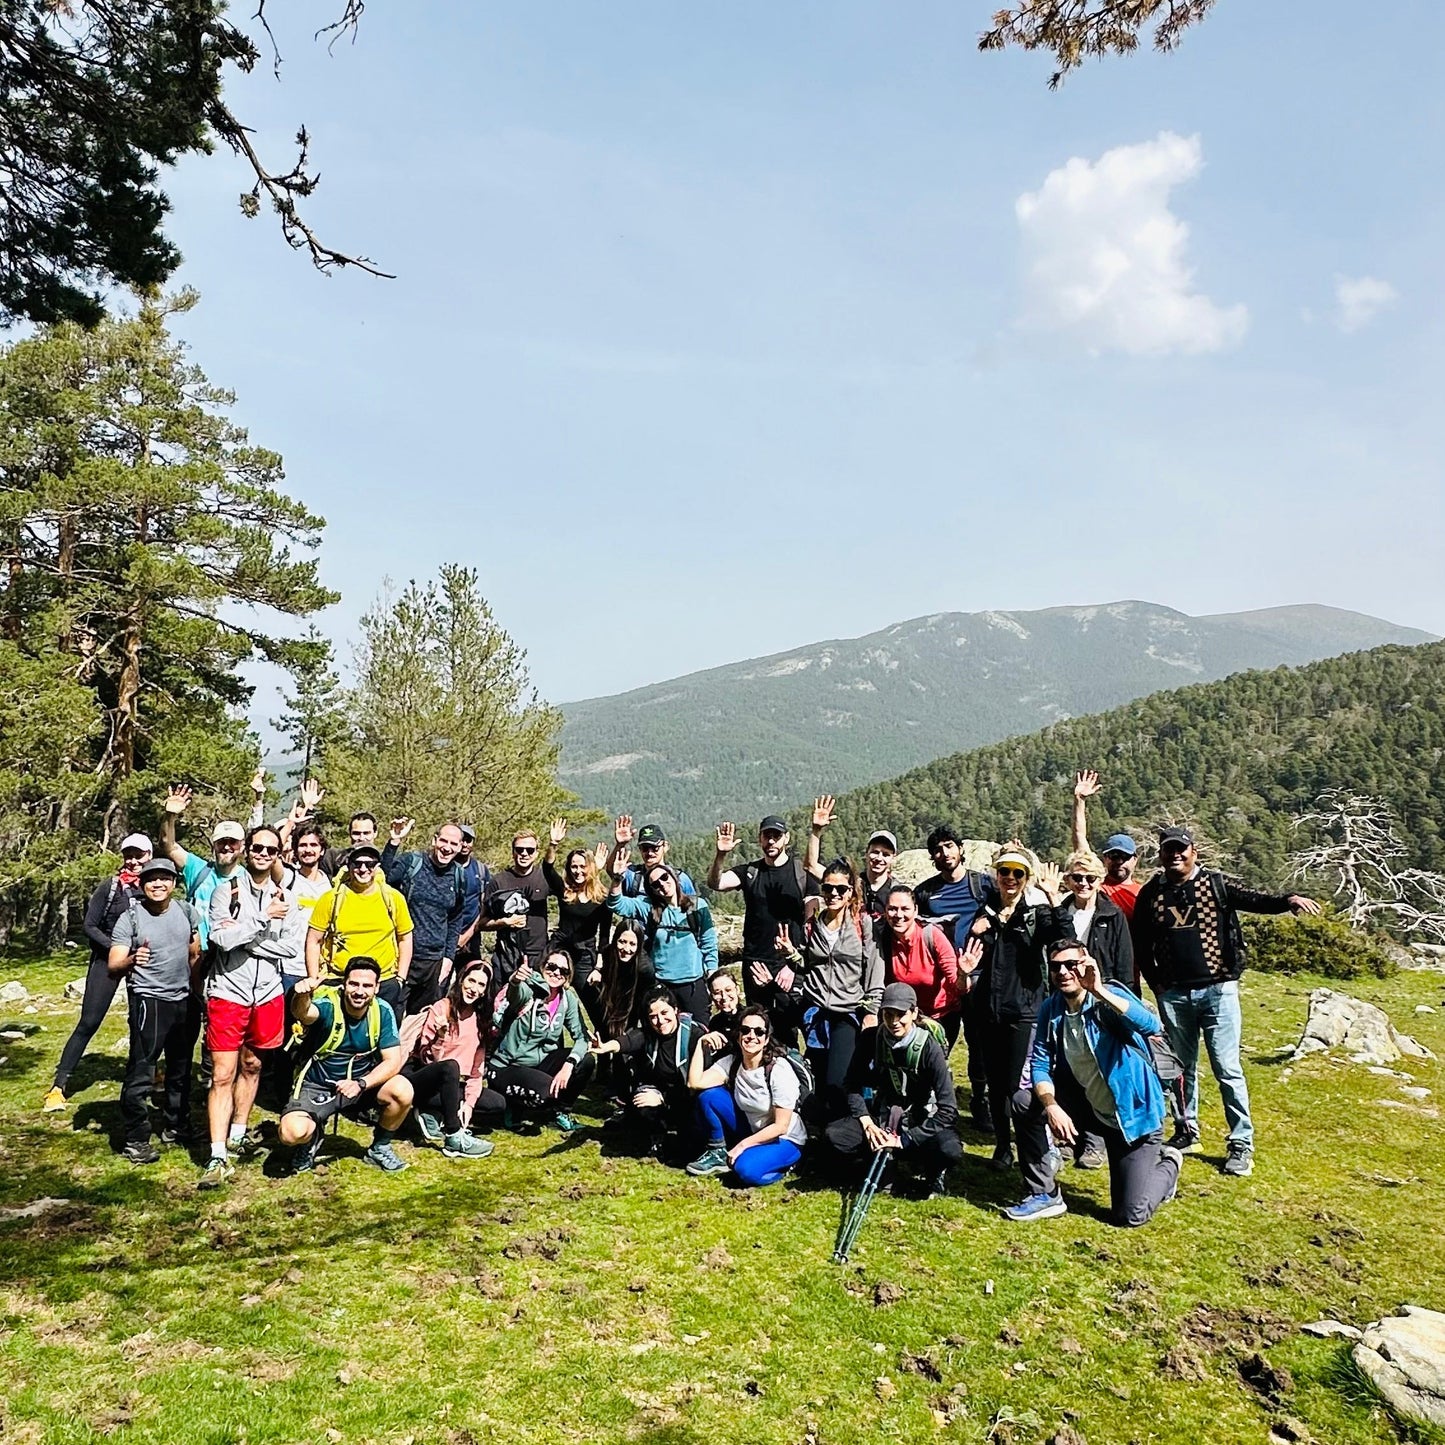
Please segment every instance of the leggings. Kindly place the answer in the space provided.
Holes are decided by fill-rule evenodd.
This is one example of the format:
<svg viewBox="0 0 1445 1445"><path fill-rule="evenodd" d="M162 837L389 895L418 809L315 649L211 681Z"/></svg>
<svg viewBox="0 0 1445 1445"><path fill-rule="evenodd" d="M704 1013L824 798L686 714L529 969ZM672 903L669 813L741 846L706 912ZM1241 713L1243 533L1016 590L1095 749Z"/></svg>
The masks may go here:
<svg viewBox="0 0 1445 1445"><path fill-rule="evenodd" d="M595 1068L595 1056L585 1053L580 1062L574 1064L572 1076L567 1086L554 1097L550 1092L551 1081L570 1059L570 1051L566 1045L559 1045L552 1054L535 1066L509 1065L502 1068L492 1077L491 1086L506 1102L528 1114L551 1113L572 1103L590 1078Z"/></svg>
<svg viewBox="0 0 1445 1445"><path fill-rule="evenodd" d="M860 1033L858 1015L854 1012L843 1012L820 1008L814 1025L825 1023L827 1031L827 1046L825 1050L810 1050L810 1060L813 1064L818 1084L816 1109L819 1120L825 1123L848 1114L848 1096L847 1081Z"/></svg>
<svg viewBox="0 0 1445 1445"><path fill-rule="evenodd" d="M778 1182L801 1158L801 1148L788 1139L776 1139L748 1149L738 1156L732 1167L740 1182L749 1186L764 1186ZM731 1092L725 1085L702 1090L698 1096L697 1107L710 1146L733 1145L755 1132L737 1109Z"/></svg>
<svg viewBox="0 0 1445 1445"><path fill-rule="evenodd" d="M104 1020L113 1001L120 982L120 975L109 974L106 958L92 959L86 977L80 1016L64 1047L54 1076L53 1085L65 1092L72 1074L82 1058L89 1043Z"/></svg>
<svg viewBox="0 0 1445 1445"><path fill-rule="evenodd" d="M1019 1089L1033 1031L1033 1021L1027 1018L989 1018L982 1025L980 1039L990 1101L995 1141L1000 1150L1011 1146L1011 1115L1010 1102Z"/></svg>
<svg viewBox="0 0 1445 1445"><path fill-rule="evenodd" d="M672 994L679 1011L690 1015L701 1023L705 1023L710 1013L710 999L706 978L700 976L696 979L684 982L659 980Z"/></svg>
<svg viewBox="0 0 1445 1445"><path fill-rule="evenodd" d="M460 1112L462 1093L460 1070L457 1060L453 1058L426 1064L409 1064L402 1070L402 1074L413 1086L413 1106L417 1112L439 1113L446 1134L458 1133L462 1127Z"/></svg>

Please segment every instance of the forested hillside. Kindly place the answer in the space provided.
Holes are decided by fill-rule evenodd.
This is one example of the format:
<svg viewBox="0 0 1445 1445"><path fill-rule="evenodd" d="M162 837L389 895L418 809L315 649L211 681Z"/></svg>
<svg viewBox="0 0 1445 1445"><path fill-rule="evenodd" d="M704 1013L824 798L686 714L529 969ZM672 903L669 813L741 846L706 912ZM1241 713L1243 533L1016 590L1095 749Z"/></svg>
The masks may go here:
<svg viewBox="0 0 1445 1445"><path fill-rule="evenodd" d="M1104 789L1089 807L1093 841L1119 828L1148 826L1163 816L1188 817L1221 845L1229 860L1255 881L1280 882L1285 857L1300 845L1291 822L1324 788L1343 786L1384 797L1402 821L1401 832L1416 866L1445 869L1445 642L1416 647L1383 647L1298 668L1248 672L1217 682L1158 694L1106 713L1064 722L1030 735L958 754L842 796L825 844L829 855L845 849L858 858L869 833L880 826L895 830L903 847L919 846L931 825L947 820L968 836L1002 839L1017 834L1040 852L1060 857L1067 843L1074 773L1085 766L1099 769ZM680 850L688 866L705 869L712 852L706 839L694 839ZM797 809L791 815L801 845L807 815ZM833 779L820 774L814 788L827 791Z"/></svg>
<svg viewBox="0 0 1445 1445"><path fill-rule="evenodd" d="M1189 683L1211 681L1245 669L1300 664L1366 647L1429 642L1430 635L1334 607L1302 606L1195 618L1153 603L1127 602L1026 612L945 613L901 623L864 637L827 642L681 677L619 695L566 704L560 780L587 804L614 813L626 810L684 832L702 829L727 813L759 813L802 800L824 778L836 791L886 778L960 748L979 746Z"/></svg>

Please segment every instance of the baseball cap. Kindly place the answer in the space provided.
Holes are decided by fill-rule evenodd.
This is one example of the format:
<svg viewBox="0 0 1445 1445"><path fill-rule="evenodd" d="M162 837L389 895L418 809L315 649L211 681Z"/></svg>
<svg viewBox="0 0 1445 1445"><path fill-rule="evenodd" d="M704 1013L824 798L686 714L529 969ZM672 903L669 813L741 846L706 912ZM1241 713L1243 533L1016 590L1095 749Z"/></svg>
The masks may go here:
<svg viewBox="0 0 1445 1445"><path fill-rule="evenodd" d="M133 833L126 836L120 844L120 850L123 854L126 850L138 850L146 852L152 852L152 842L146 835L139 833Z"/></svg>
<svg viewBox="0 0 1445 1445"><path fill-rule="evenodd" d="M458 825L463 841L475 841L475 831L474 826L468 823L462 823Z"/></svg>
<svg viewBox="0 0 1445 1445"><path fill-rule="evenodd" d="M759 826L759 833L774 831L786 834L789 830L786 820L777 815L769 815L763 818Z"/></svg>
<svg viewBox="0 0 1445 1445"><path fill-rule="evenodd" d="M139 877L144 878L151 875L160 874L166 875L173 879L177 877L177 871L175 865L170 859L162 857L153 857L144 864L139 871Z"/></svg>
<svg viewBox="0 0 1445 1445"><path fill-rule="evenodd" d="M349 861L369 860L379 864L381 860L381 852L371 844L361 844L350 849L348 856Z"/></svg>
<svg viewBox="0 0 1445 1445"><path fill-rule="evenodd" d="M239 823L233 821L225 820L220 822L215 826L211 838L213 844L223 841L230 840L244 842L245 836L245 831Z"/></svg>
<svg viewBox="0 0 1445 1445"><path fill-rule="evenodd" d="M870 835L866 847L871 848L875 842L881 841L886 843L896 855L898 849L896 837L890 830L878 830Z"/></svg>
<svg viewBox="0 0 1445 1445"><path fill-rule="evenodd" d="M1161 849L1171 844L1177 844L1187 847L1192 846L1195 840L1190 830L1180 826L1163 827L1159 833L1159 845Z"/></svg>
<svg viewBox="0 0 1445 1445"><path fill-rule="evenodd" d="M1105 840L1101 852L1106 855L1111 852L1120 852L1132 857L1137 855L1137 847L1133 839L1127 834L1120 833L1111 836Z"/></svg>
<svg viewBox="0 0 1445 1445"><path fill-rule="evenodd" d="M917 1006L917 995L912 986L902 983L891 983L883 989L880 1008L903 1011Z"/></svg>
<svg viewBox="0 0 1445 1445"><path fill-rule="evenodd" d="M668 841L662 826L655 824L645 824L638 830L637 839L639 845L662 844Z"/></svg>

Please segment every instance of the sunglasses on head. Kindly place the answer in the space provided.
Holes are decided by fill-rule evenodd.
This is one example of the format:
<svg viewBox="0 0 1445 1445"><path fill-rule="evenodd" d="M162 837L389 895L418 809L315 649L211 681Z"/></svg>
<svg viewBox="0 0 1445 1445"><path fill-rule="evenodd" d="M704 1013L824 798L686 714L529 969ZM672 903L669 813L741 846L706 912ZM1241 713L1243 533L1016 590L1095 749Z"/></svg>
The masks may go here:
<svg viewBox="0 0 1445 1445"><path fill-rule="evenodd" d="M995 871L999 877L1015 879L1025 879L1028 875L1027 870L1009 867L1000 867Z"/></svg>

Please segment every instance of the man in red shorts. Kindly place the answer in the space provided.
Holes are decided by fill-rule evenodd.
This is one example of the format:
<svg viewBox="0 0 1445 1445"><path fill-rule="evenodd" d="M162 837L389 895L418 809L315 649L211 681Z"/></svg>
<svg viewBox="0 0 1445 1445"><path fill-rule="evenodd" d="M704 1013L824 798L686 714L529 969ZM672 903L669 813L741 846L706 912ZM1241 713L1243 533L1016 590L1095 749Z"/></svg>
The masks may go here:
<svg viewBox="0 0 1445 1445"><path fill-rule="evenodd" d="M208 1104L210 1155L198 1185L204 1189L218 1188L234 1174L229 1150L242 1151L260 1077L263 1052L281 1047L285 1029L284 975L303 973L306 920L294 897L272 878L281 843L277 830L265 824L252 828L246 837L243 867L218 883L210 898L210 941L216 958L206 985L206 1041L213 1060Z"/></svg>

